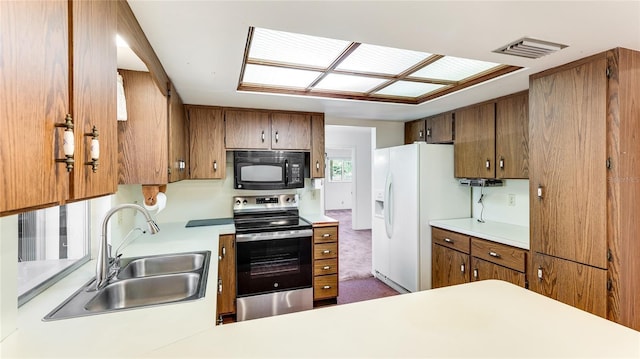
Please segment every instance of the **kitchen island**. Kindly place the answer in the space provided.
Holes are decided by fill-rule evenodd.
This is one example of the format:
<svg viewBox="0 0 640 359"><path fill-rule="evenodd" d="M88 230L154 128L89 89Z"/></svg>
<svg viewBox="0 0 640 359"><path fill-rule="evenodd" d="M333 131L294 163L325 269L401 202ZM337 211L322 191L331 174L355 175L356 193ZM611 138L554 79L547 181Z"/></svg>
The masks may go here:
<svg viewBox="0 0 640 359"><path fill-rule="evenodd" d="M51 322L40 322L42 316L84 283L69 287L69 277L37 297L20 309L20 328L0 344L1 358L26 357L145 357L149 358L248 357L506 357L569 357L640 358L640 333L622 326L505 282L491 280L300 312L224 325L215 326L215 287L216 265L210 265L206 297L201 300ZM197 250L212 250L212 259L217 257L217 236L220 231L214 227L201 227L190 229L162 224L166 237L142 238L136 241L125 255L140 255L134 252L145 250L145 254ZM70 277L79 275L76 270Z"/></svg>

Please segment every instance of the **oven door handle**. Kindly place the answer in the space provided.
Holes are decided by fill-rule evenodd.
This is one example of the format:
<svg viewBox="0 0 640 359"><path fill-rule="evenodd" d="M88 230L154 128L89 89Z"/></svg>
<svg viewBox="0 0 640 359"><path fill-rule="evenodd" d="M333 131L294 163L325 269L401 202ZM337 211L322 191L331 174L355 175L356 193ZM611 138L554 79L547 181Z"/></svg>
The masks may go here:
<svg viewBox="0 0 640 359"><path fill-rule="evenodd" d="M313 233L312 229L305 229L303 230L298 230L278 231L270 232L252 233L248 233L236 234L236 242L246 242L259 241L279 239L287 239L296 238L307 237L311 238Z"/></svg>

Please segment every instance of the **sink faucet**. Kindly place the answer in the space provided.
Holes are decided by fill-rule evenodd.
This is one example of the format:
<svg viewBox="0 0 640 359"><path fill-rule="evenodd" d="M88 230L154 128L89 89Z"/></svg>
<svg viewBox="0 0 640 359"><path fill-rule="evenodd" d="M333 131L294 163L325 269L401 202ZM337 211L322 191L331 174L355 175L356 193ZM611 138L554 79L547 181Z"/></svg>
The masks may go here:
<svg viewBox="0 0 640 359"><path fill-rule="evenodd" d="M159 232L159 227L153 220L147 210L136 204L121 204L109 210L106 214L103 221L101 239L97 261L96 270L96 277L95 284L93 287L94 290L99 290L105 286L110 278L109 254L107 240L107 225L110 218L117 212L123 209L129 208L137 210L144 215L148 225L151 234L155 234Z"/></svg>

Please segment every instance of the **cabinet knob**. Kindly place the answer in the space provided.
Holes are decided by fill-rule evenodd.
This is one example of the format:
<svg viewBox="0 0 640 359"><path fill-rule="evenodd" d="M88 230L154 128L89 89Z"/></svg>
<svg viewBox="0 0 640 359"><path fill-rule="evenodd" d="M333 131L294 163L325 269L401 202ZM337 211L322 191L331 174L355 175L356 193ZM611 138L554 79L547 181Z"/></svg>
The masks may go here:
<svg viewBox="0 0 640 359"><path fill-rule="evenodd" d="M485 163L485 165L486 169L490 169L491 168L490 164L490 160L488 158Z"/></svg>
<svg viewBox="0 0 640 359"><path fill-rule="evenodd" d="M261 134L261 140L264 144L265 138L265 134L264 129Z"/></svg>
<svg viewBox="0 0 640 359"><path fill-rule="evenodd" d="M543 271L542 267L539 267L537 271L537 275L539 280L542 280L543 278Z"/></svg>
<svg viewBox="0 0 640 359"><path fill-rule="evenodd" d="M279 134L277 130L275 133L275 142L278 143L279 139Z"/></svg>
<svg viewBox="0 0 640 359"><path fill-rule="evenodd" d="M331 250L323 250L322 253L325 254L330 254L331 252Z"/></svg>
<svg viewBox="0 0 640 359"><path fill-rule="evenodd" d="M328 266L325 266L324 265L323 270L328 270L332 267Z"/></svg>
<svg viewBox="0 0 640 359"><path fill-rule="evenodd" d="M495 252L491 251L487 253L490 254L488 255L495 258L499 258L501 257L500 254L499 254Z"/></svg>
<svg viewBox="0 0 640 359"><path fill-rule="evenodd" d="M444 242L449 243L453 243L454 241L452 239L448 238L444 238Z"/></svg>
<svg viewBox="0 0 640 359"><path fill-rule="evenodd" d="M540 199L544 198L543 197L543 187L542 185L538 185L537 190L537 197Z"/></svg>
<svg viewBox="0 0 640 359"><path fill-rule="evenodd" d="M214 160L213 164L213 168L214 172L216 172L218 168L217 161L218 160Z"/></svg>
<svg viewBox="0 0 640 359"><path fill-rule="evenodd" d="M223 291L222 279L219 279L218 282L218 292L220 295Z"/></svg>
<svg viewBox="0 0 640 359"><path fill-rule="evenodd" d="M423 130L419 130L419 138L423 138Z"/></svg>
<svg viewBox="0 0 640 359"><path fill-rule="evenodd" d="M319 170L320 169L320 165L318 159L316 162L316 170Z"/></svg>
<svg viewBox="0 0 640 359"><path fill-rule="evenodd" d="M473 271L473 276L476 280L478 277L478 270L476 267Z"/></svg>
<svg viewBox="0 0 640 359"><path fill-rule="evenodd" d="M325 289L331 289L331 286L327 285L324 285L326 286L323 286L323 289L327 290Z"/></svg>
<svg viewBox="0 0 640 359"><path fill-rule="evenodd" d="M500 169L504 169L504 158L501 157L499 163L499 165Z"/></svg>
<svg viewBox="0 0 640 359"><path fill-rule="evenodd" d="M432 136L432 132L431 128L428 128L426 132L427 137L431 137Z"/></svg>
<svg viewBox="0 0 640 359"><path fill-rule="evenodd" d="M321 236L324 238L332 237L331 236L331 234L327 233L326 233Z"/></svg>
<svg viewBox="0 0 640 359"><path fill-rule="evenodd" d="M465 271L465 264L463 264L465 263L461 264L460 269L462 274L463 273L464 275Z"/></svg>

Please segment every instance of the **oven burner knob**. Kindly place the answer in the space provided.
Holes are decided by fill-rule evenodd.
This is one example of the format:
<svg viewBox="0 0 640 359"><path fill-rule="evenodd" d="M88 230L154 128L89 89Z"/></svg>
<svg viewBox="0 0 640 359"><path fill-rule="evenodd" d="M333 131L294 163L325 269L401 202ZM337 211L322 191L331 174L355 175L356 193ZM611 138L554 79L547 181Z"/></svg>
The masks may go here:
<svg viewBox="0 0 640 359"><path fill-rule="evenodd" d="M286 198L286 202L290 202L291 199L288 197Z"/></svg>
<svg viewBox="0 0 640 359"><path fill-rule="evenodd" d="M240 205L241 203L241 201L240 200L236 200L235 203L236 205Z"/></svg>
<svg viewBox="0 0 640 359"><path fill-rule="evenodd" d="M280 285L277 283L278 282L274 283L274 287L276 288Z"/></svg>
<svg viewBox="0 0 640 359"><path fill-rule="evenodd" d="M243 202L243 205L246 205L248 203L247 200L243 200L242 204Z"/></svg>

